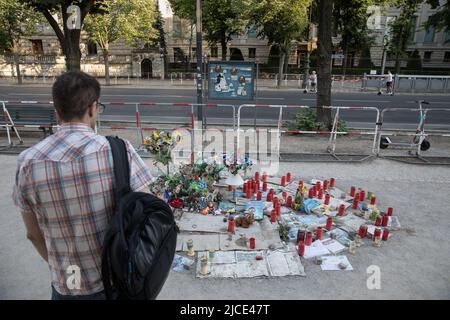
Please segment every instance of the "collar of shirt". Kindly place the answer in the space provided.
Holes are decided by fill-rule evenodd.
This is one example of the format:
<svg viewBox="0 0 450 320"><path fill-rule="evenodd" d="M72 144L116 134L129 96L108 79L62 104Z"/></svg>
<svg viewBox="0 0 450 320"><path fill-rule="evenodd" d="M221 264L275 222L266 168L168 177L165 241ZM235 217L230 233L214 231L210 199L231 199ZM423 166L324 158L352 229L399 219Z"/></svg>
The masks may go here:
<svg viewBox="0 0 450 320"><path fill-rule="evenodd" d="M78 122L65 122L67 123L62 123L59 130L57 131L68 131L87 132L94 133L94 131L91 127L84 123Z"/></svg>

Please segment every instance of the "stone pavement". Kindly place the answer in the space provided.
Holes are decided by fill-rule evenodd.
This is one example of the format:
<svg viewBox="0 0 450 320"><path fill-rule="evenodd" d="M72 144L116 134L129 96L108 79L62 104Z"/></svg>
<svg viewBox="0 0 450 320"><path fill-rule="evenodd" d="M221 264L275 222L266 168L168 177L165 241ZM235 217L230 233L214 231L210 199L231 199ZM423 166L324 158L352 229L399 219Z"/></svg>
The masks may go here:
<svg viewBox="0 0 450 320"><path fill-rule="evenodd" d="M450 246L448 238L450 227L450 218L448 211L450 188L450 168L443 166L418 166L377 159L370 162L352 163L280 163L280 175L290 171L295 178L307 179L316 178L320 179L335 178L337 187L347 190L353 185L374 192L382 210L391 205L403 228L379 248L367 246L358 250L354 256L347 255L354 271L321 271L320 267L309 261L304 262L306 277L294 277L243 279L197 279L192 271L185 273L171 272L158 299L385 299L450 299ZM50 299L49 270L25 236L25 230L18 210L13 206L11 195L17 155L0 155L0 174L2 182L0 186L0 201L2 212L0 219L0 299ZM381 271L381 289L368 290L366 283L368 278L367 267L377 265ZM154 170L150 159L146 159L147 164Z"/></svg>

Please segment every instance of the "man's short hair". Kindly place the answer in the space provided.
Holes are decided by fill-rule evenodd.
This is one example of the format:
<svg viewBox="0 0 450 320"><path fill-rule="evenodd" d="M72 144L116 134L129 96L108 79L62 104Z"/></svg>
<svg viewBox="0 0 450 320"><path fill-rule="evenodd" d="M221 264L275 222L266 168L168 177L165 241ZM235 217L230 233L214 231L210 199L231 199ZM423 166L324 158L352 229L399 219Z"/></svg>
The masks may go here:
<svg viewBox="0 0 450 320"><path fill-rule="evenodd" d="M59 76L53 85L52 91L54 106L60 117L63 121L69 121L75 119L82 119L90 106L100 98L100 84L95 78L81 71L70 71Z"/></svg>

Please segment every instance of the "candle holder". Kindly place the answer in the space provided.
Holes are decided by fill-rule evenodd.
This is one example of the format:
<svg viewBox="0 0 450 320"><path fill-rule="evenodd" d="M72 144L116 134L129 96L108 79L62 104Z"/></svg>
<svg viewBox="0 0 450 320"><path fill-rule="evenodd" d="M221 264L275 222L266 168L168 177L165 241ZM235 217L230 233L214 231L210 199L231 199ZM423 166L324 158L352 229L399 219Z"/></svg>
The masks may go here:
<svg viewBox="0 0 450 320"><path fill-rule="evenodd" d="M226 184L233 187L233 195L232 202L236 203L237 200L236 195L236 188L244 184L244 181L242 177L238 174L230 174L226 180L225 179L225 184Z"/></svg>

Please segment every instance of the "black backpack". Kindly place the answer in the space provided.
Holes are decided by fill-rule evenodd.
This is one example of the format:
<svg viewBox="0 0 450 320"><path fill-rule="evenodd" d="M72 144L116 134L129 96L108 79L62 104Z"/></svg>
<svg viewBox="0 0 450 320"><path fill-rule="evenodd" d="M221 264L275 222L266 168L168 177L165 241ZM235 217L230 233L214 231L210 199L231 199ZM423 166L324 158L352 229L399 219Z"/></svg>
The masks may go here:
<svg viewBox="0 0 450 320"><path fill-rule="evenodd" d="M107 299L125 299L142 300L155 299L164 285L172 265L176 248L178 228L175 222L173 212L166 202L152 194L141 192L132 192L130 186L130 172L126 147L124 141L116 137L107 137L111 147L114 164L115 185L114 192L116 204L116 211L105 237L102 255L102 277L105 293Z"/></svg>

